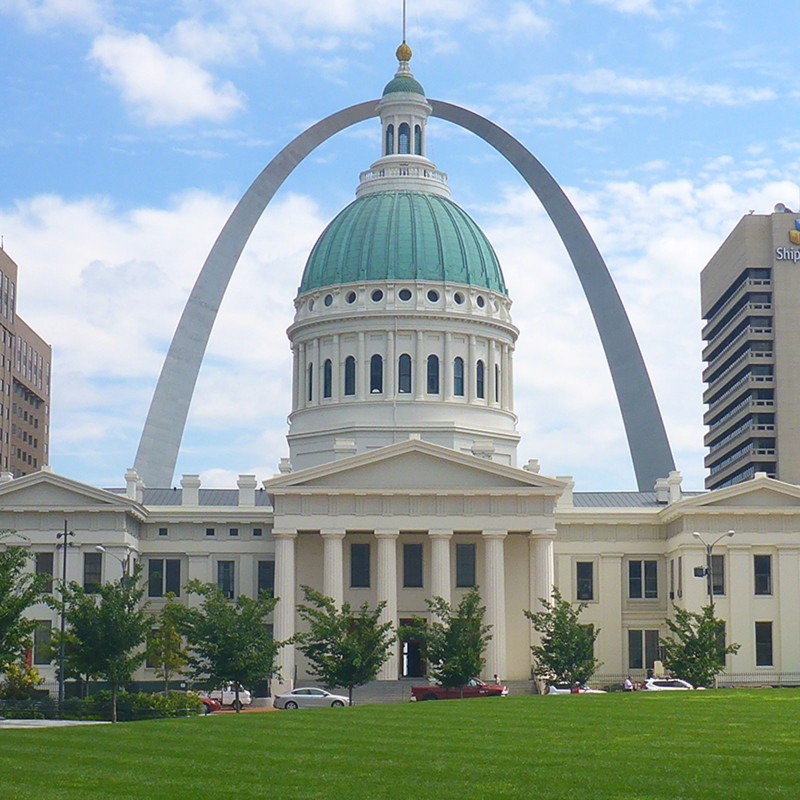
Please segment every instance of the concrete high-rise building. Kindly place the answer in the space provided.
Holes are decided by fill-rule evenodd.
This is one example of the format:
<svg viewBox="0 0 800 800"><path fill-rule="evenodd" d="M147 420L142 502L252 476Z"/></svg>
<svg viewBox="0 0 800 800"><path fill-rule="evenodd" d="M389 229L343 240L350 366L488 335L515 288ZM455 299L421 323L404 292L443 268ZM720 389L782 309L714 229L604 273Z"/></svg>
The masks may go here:
<svg viewBox="0 0 800 800"><path fill-rule="evenodd" d="M12 473L16 478L38 470L49 462L49 426L52 349L16 312L18 265L0 248L0 471Z"/></svg>
<svg viewBox="0 0 800 800"><path fill-rule="evenodd" d="M796 426L800 415L800 217L778 203L773 214L744 216L701 273L702 316L706 322L703 332L706 388L703 401L709 405L703 421L709 426L705 441L709 449L704 463L710 472L705 482L708 489L724 488L752 478L759 471L789 483L800 484L800 435Z"/></svg>

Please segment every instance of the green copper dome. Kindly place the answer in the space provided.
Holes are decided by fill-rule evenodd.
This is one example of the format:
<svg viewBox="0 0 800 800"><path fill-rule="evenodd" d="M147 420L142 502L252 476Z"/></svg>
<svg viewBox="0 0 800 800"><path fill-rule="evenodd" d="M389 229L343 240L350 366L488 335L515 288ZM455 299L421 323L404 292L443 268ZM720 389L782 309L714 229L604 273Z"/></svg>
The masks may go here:
<svg viewBox="0 0 800 800"><path fill-rule="evenodd" d="M407 92L419 94L424 97L425 93L421 84L415 79L409 75L403 75L401 74L392 79L384 88L383 93L384 97L391 93L402 92Z"/></svg>
<svg viewBox="0 0 800 800"><path fill-rule="evenodd" d="M329 286L368 281L431 281L470 285L507 295L499 262L487 238L472 219L452 201L441 196L420 192L388 191L363 196L349 205L334 218L317 241L307 261L300 288L300 294Z"/></svg>

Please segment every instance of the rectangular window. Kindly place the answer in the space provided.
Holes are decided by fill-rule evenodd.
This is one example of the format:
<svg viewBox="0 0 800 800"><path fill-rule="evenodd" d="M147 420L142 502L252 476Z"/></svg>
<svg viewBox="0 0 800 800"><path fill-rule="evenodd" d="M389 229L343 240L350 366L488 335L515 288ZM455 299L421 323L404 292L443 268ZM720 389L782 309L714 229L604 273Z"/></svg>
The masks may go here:
<svg viewBox="0 0 800 800"><path fill-rule="evenodd" d="M456 586L459 588L471 588L476 586L476 546L473 542L469 544L456 544Z"/></svg>
<svg viewBox="0 0 800 800"><path fill-rule="evenodd" d="M683 576L682 561L683 557L679 555L677 570L678 568L677 585L677 597L682 599L683 591Z"/></svg>
<svg viewBox="0 0 800 800"><path fill-rule="evenodd" d="M669 564L669 599L674 601L675 595L675 563L674 559L670 559Z"/></svg>
<svg viewBox="0 0 800 800"><path fill-rule="evenodd" d="M52 623L49 621L37 621L34 631L33 642L33 662L34 666L51 664L53 656L51 643Z"/></svg>
<svg viewBox="0 0 800 800"><path fill-rule="evenodd" d="M773 666L773 650L772 627L772 622L755 622L755 629L756 659L756 666Z"/></svg>
<svg viewBox="0 0 800 800"><path fill-rule="evenodd" d="M224 596L228 599L233 599L235 592L234 584L235 570L235 562L230 560L217 561L217 584Z"/></svg>
<svg viewBox="0 0 800 800"><path fill-rule="evenodd" d="M772 580L771 559L771 555L754 555L754 590L756 595L772 595Z"/></svg>
<svg viewBox="0 0 800 800"><path fill-rule="evenodd" d="M154 559L150 558L148 562L148 597L162 597L168 594L173 594L177 597L180 597L181 580L180 559Z"/></svg>
<svg viewBox="0 0 800 800"><path fill-rule="evenodd" d="M658 629L628 629L628 646L629 654L628 665L629 669L653 669L655 661L660 657L659 633Z"/></svg>
<svg viewBox="0 0 800 800"><path fill-rule="evenodd" d="M274 560L258 560L257 589L257 594L265 593L274 597L275 573L275 564Z"/></svg>
<svg viewBox="0 0 800 800"><path fill-rule="evenodd" d="M54 562L54 554L51 552L35 552L35 571L37 575L45 575L48 579L44 590L49 593L52 592L53 586Z"/></svg>
<svg viewBox="0 0 800 800"><path fill-rule="evenodd" d="M215 536L215 530L212 526L212 528L206 528L206 536Z"/></svg>
<svg viewBox="0 0 800 800"><path fill-rule="evenodd" d="M654 599L658 597L657 561L653 560L637 561L629 561L629 598L636 599Z"/></svg>
<svg viewBox="0 0 800 800"><path fill-rule="evenodd" d="M423 546L420 542L419 543L404 544L403 549L403 563L404 567L403 580L403 586L406 588L423 588Z"/></svg>
<svg viewBox="0 0 800 800"><path fill-rule="evenodd" d="M594 600L593 574L593 562L576 562L576 599L579 601L590 601Z"/></svg>
<svg viewBox="0 0 800 800"><path fill-rule="evenodd" d="M350 584L351 588L370 588L370 543L352 543L350 547L351 573L351 577Z"/></svg>
<svg viewBox="0 0 800 800"><path fill-rule="evenodd" d="M162 537L166 537L168 534L168 529L165 527L161 527L160 529L159 527L158 535Z"/></svg>
<svg viewBox="0 0 800 800"><path fill-rule="evenodd" d="M711 573L709 576L709 580L714 595L725 596L725 559L724 555L712 555L711 560Z"/></svg>
<svg viewBox="0 0 800 800"><path fill-rule="evenodd" d="M91 594L99 592L102 576L102 553L84 553L83 572L83 584L85 592Z"/></svg>
<svg viewBox="0 0 800 800"><path fill-rule="evenodd" d="M252 535L255 537L261 537L263 534L262 528L253 528Z"/></svg>
<svg viewBox="0 0 800 800"><path fill-rule="evenodd" d="M239 529L237 528L230 528L229 531L229 536L234 537L238 537L239 533Z"/></svg>

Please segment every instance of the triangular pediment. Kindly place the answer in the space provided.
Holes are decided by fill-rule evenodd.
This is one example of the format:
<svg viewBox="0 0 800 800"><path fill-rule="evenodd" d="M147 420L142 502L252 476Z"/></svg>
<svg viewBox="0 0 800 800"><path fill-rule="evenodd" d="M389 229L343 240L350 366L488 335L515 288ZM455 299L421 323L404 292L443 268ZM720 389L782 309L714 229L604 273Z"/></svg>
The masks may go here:
<svg viewBox="0 0 800 800"><path fill-rule="evenodd" d="M90 486L47 471L41 471L0 484L0 508L10 510L23 510L30 509L44 511L51 509L96 508L106 506L110 508L130 509L136 506L127 497Z"/></svg>
<svg viewBox="0 0 800 800"><path fill-rule="evenodd" d="M800 509L800 486L783 482L760 475L755 478L733 486L713 491L686 501L683 508L746 508L750 509L795 508Z"/></svg>
<svg viewBox="0 0 800 800"><path fill-rule="evenodd" d="M436 445L416 440L405 442L265 481L266 490L321 489L363 491L469 491L513 489L538 489L539 493L556 497L563 491L564 484L557 480L458 452Z"/></svg>

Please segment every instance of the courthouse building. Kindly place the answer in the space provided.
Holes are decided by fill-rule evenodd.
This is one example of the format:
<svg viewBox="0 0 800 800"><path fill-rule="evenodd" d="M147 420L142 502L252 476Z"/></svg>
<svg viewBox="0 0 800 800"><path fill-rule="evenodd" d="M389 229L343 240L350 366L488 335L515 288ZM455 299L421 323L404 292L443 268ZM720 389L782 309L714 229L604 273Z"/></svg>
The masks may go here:
<svg viewBox="0 0 800 800"><path fill-rule="evenodd" d="M530 679L533 632L523 611L537 608L555 584L567 599L588 603L582 619L600 630L596 645L601 680L642 674L659 659L659 639L674 605L699 611L712 591L718 614L726 620L726 638L742 645L738 654L728 657L724 679L735 682L786 682L800 679L800 491L766 462L742 479L708 492L683 492L678 471L662 477L649 492L576 492L571 477L542 475L534 459L521 463L514 400L514 348L519 332L512 322L511 296L494 250L474 221L451 198L446 176L427 157L427 122L431 108L409 68L410 49L398 49L399 68L379 102L378 158L360 177L355 199L324 230L306 262L288 334L293 354L293 388L288 448L276 476L259 485L253 475L241 475L236 489L204 489L197 475L183 475L179 487L145 487L134 470L127 471L125 490L99 490L43 469L27 476L0 478L0 526L27 536L39 571L60 575L61 553L55 550L55 534L67 523L75 535L67 557L67 575L90 589L118 577L128 554L143 562L151 607L157 609L169 591L184 599L187 579L216 582L229 597L272 590L279 599L272 624L276 638L286 641L297 629L301 585L316 587L339 603L385 602L384 618L397 625L416 615L427 616L426 599L438 596L456 604L468 589L478 585L492 630L484 675L520 682ZM764 269L763 258L729 265L728 290L717 285L704 307L715 320L750 284L750 269ZM384 681L423 677L426 669L414 640L399 643L378 677ZM57 617L43 605L32 612L41 622L33 657L48 680L54 677L43 646ZM309 680L302 655L287 645L280 653L281 686ZM712 582L694 574L706 564L706 544L712 544ZM154 680L152 671L142 667L138 679ZM789 238L780 247L800 253Z"/></svg>

